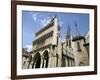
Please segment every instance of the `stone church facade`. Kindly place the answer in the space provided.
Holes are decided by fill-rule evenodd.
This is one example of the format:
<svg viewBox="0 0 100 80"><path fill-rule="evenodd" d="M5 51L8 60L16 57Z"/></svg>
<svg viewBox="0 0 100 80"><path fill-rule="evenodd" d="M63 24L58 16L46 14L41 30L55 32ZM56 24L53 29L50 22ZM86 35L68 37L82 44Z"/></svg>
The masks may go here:
<svg viewBox="0 0 100 80"><path fill-rule="evenodd" d="M77 30L77 35L73 37L71 31L69 24L67 28L67 33L65 39L65 40L63 43L61 40L60 28L58 18L57 20L57 16L54 16L48 24L37 32L35 35L36 39L34 40L32 45L33 45L31 53L27 56L27 65L26 63L27 67L26 66L27 70L29 67L29 69L34 68L46 68L63 67L80 66L88 66L89 64L89 33L85 36L81 36ZM22 60L23 62L24 64L24 62L26 58L23 58L26 56L23 56ZM21 65L24 66L23 64ZM25 69L24 67L23 69ZM77 25L76 26L77 28Z"/></svg>

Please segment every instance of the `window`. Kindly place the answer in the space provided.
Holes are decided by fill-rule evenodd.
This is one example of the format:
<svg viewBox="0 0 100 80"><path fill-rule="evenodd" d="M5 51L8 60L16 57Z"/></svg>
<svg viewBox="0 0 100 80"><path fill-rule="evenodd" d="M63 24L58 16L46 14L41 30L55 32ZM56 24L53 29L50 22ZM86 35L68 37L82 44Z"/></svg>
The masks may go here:
<svg viewBox="0 0 100 80"><path fill-rule="evenodd" d="M71 48L71 40L69 40L69 48Z"/></svg>
<svg viewBox="0 0 100 80"><path fill-rule="evenodd" d="M48 66L48 57L49 59L48 51L46 49L43 54L43 61L42 68L47 68Z"/></svg>
<svg viewBox="0 0 100 80"><path fill-rule="evenodd" d="M57 46L58 44L58 35L57 37Z"/></svg>
<svg viewBox="0 0 100 80"><path fill-rule="evenodd" d="M80 51L81 51L80 44L81 43L77 42L77 50Z"/></svg>
<svg viewBox="0 0 100 80"><path fill-rule="evenodd" d="M66 41L66 46L68 46L68 41Z"/></svg>

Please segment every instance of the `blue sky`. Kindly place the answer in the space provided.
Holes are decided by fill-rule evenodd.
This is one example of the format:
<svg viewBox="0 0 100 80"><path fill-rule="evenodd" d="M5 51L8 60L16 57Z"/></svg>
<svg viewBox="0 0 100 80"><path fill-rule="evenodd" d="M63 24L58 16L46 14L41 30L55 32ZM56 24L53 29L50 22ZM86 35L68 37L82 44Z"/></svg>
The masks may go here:
<svg viewBox="0 0 100 80"><path fill-rule="evenodd" d="M56 15L59 21L59 24L61 28L61 31L60 32L62 37L62 41L65 37L65 36L67 29L68 24L70 25L71 31L74 36L76 32L75 27L75 23L77 23L77 26L79 31L81 35L84 35L88 32L89 28L89 14L75 13L70 13L54 12L45 12L41 11L43 12L31 11L22 11L22 21L23 33L22 37L23 35L23 42L22 40L23 46L24 47L25 47L29 49L28 51L30 51L32 46L32 42L35 38L35 33L42 28L46 26L45 25L49 23L49 22L52 18L52 17Z"/></svg>

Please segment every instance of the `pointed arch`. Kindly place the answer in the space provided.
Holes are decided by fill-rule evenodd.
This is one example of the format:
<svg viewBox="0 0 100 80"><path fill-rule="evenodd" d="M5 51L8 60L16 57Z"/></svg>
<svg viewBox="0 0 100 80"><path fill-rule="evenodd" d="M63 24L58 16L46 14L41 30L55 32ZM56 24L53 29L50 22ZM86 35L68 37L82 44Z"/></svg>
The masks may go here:
<svg viewBox="0 0 100 80"><path fill-rule="evenodd" d="M40 68L41 60L41 56L39 52L38 51L35 55L33 60L34 62L32 66L32 68Z"/></svg>
<svg viewBox="0 0 100 80"><path fill-rule="evenodd" d="M45 68L43 67L47 68L48 66L49 54L47 50L46 49L43 53L43 61L42 68Z"/></svg>

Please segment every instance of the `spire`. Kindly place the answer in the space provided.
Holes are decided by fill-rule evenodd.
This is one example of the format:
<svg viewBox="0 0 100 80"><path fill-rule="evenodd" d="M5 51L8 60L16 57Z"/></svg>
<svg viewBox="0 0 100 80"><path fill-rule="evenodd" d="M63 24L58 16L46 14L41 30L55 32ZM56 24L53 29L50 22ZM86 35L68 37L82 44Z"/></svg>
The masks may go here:
<svg viewBox="0 0 100 80"><path fill-rule="evenodd" d="M76 36L80 36L80 34L77 27L77 23L75 21L75 26L76 32Z"/></svg>
<svg viewBox="0 0 100 80"><path fill-rule="evenodd" d="M56 19L57 17L58 16L54 15L51 20L51 22L54 21L55 17Z"/></svg>
<svg viewBox="0 0 100 80"><path fill-rule="evenodd" d="M84 37L80 35L79 31L78 30L77 23L75 23L75 27L76 35L73 39L72 41L76 41L79 40L84 39Z"/></svg>
<svg viewBox="0 0 100 80"><path fill-rule="evenodd" d="M67 30L66 38L70 38L71 36L71 32L70 25L68 23Z"/></svg>

